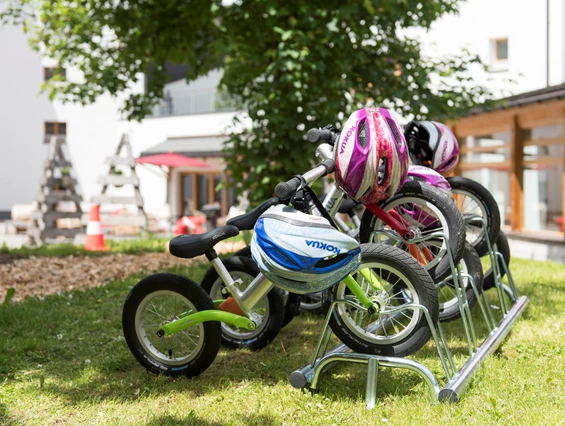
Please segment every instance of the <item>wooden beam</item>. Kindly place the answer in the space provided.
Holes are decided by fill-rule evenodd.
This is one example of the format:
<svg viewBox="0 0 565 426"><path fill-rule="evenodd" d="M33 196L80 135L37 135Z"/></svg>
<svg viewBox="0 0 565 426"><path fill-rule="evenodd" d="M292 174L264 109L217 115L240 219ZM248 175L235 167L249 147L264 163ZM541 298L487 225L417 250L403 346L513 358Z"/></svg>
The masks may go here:
<svg viewBox="0 0 565 426"><path fill-rule="evenodd" d="M225 172L223 175L224 184L222 190L222 216L227 216L228 210L228 205L227 207L228 201L228 186L227 175Z"/></svg>
<svg viewBox="0 0 565 426"><path fill-rule="evenodd" d="M460 149L460 152L464 154L469 153L494 153L499 150L502 149L511 149L512 144L498 144L500 145L483 146L479 146L467 147L465 146Z"/></svg>
<svg viewBox="0 0 565 426"><path fill-rule="evenodd" d="M469 116L460 118L456 121L455 128L455 134L458 139L468 136L474 136L487 135L496 132L512 130L514 117L517 117L519 126L524 129L554 124L561 124L563 115L565 115L565 100L555 100L551 101L537 103L503 109L482 112Z"/></svg>
<svg viewBox="0 0 565 426"><path fill-rule="evenodd" d="M208 203L210 204L214 202L214 197L215 193L214 192L214 175L213 173L209 173L208 175L209 185Z"/></svg>
<svg viewBox="0 0 565 426"><path fill-rule="evenodd" d="M105 176L100 176L97 181L100 185L101 184L105 186L109 185L120 186L131 184L135 186L139 186L139 180L137 176L115 175L107 175Z"/></svg>
<svg viewBox="0 0 565 426"><path fill-rule="evenodd" d="M469 136L473 136L488 135L495 132L500 132L510 130L512 125L512 114L505 110L486 112L470 116L461 118L457 121L455 129L457 133L454 135L459 139Z"/></svg>
<svg viewBox="0 0 565 426"><path fill-rule="evenodd" d="M522 129L538 127L555 124L561 124L563 116L565 113L565 101L561 100L556 101L546 102L535 104L530 104L520 108L512 108L516 111L518 118L518 124Z"/></svg>
<svg viewBox="0 0 565 426"><path fill-rule="evenodd" d="M511 171L510 175L511 181L511 192L510 196L511 208L511 226L513 231L522 231L524 211L523 206L523 172L524 168L523 163L523 141L522 128L520 127L518 117L515 115L513 122L511 137L512 144L511 155Z"/></svg>
<svg viewBox="0 0 565 426"><path fill-rule="evenodd" d="M461 170L484 169L482 168L493 169L502 169L506 170L511 168L511 161L503 161L501 162L479 163L460 163L459 166Z"/></svg>
<svg viewBox="0 0 565 426"><path fill-rule="evenodd" d="M177 217L182 217L183 213L183 185L184 187L183 175L182 173L178 173L177 177L179 180L177 187L178 187L177 192Z"/></svg>
<svg viewBox="0 0 565 426"><path fill-rule="evenodd" d="M198 187L197 183L198 179L198 174L194 173L192 175L192 181L193 193L192 191L193 199L193 206L194 210L198 210Z"/></svg>
<svg viewBox="0 0 565 426"><path fill-rule="evenodd" d="M565 142L565 138L554 138L550 139L545 139L529 140L525 140L523 143L524 146L546 146L562 144Z"/></svg>
<svg viewBox="0 0 565 426"><path fill-rule="evenodd" d="M531 159L523 159L523 162L524 166L528 166L540 164L541 165L559 165L563 164L564 160L563 158L559 157L537 157L539 158Z"/></svg>

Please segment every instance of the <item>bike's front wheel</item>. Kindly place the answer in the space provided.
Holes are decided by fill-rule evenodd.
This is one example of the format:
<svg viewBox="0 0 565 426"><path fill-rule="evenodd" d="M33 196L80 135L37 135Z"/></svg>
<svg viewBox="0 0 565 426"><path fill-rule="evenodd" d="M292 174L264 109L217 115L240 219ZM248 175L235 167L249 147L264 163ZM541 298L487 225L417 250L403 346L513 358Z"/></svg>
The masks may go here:
<svg viewBox="0 0 565 426"><path fill-rule="evenodd" d="M377 314L371 315L364 309L360 309L349 304L337 302L330 319L330 326L338 338L345 344L356 352L389 356L404 356L412 354L423 346L431 336L431 330L423 310L410 307L389 312L408 304L417 304L426 308L430 314L433 324L438 323L439 305L437 290L429 275L416 259L398 248L381 244L361 244L362 259L360 266L353 275L370 300L376 301L382 308ZM359 303L343 281L333 286L330 296L330 301L348 300ZM372 280L377 280L381 288L377 289L368 281L367 276Z"/></svg>
<svg viewBox="0 0 565 426"><path fill-rule="evenodd" d="M219 322L207 322L198 324L168 336L158 337L157 332L163 325L200 311L216 309L211 299L201 287L192 280L177 275L163 273L149 276L140 281L130 292L125 302L122 315L122 323L124 336L129 348L138 361L150 372L172 376L184 375L189 377L198 375L207 369L215 359L220 346L221 331Z"/></svg>

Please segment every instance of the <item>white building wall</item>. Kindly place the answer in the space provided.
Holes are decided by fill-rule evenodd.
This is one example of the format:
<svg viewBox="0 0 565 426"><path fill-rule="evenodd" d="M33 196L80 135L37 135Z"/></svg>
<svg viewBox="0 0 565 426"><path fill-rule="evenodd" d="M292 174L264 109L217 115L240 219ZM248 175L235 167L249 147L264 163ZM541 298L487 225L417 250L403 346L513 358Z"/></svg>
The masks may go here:
<svg viewBox="0 0 565 426"><path fill-rule="evenodd" d="M425 44L424 52L430 56L450 54L460 54L465 47L472 53L480 55L484 63L492 66L495 72L485 73L474 70L472 75L478 83L488 85L499 96L522 93L546 87L546 0L529 1L525 0L469 0L460 4L460 13L456 15L448 15L434 23L429 32L413 31L407 34L420 38ZM550 85L559 84L565 81L565 54L564 35L565 9L563 0L549 0L550 14ZM494 61L494 39L508 38L508 58L507 63ZM512 84L509 79L516 80Z"/></svg>
<svg viewBox="0 0 565 426"><path fill-rule="evenodd" d="M48 147L44 142L44 121L58 121L57 113L46 95L39 95L39 87L43 80L43 70L40 56L30 49L20 28L0 27L0 162L0 211L9 211L12 205L31 202L39 190L39 181Z"/></svg>
<svg viewBox="0 0 565 426"><path fill-rule="evenodd" d="M43 67L53 65L31 49L22 30L14 27L1 27L0 32L0 56L2 63L0 71L0 175L0 211L9 211L14 204L27 204L33 202L38 192L48 146L44 141L44 122L67 122L67 144L74 170L78 178L84 199L87 201L100 190L96 183L97 176L108 169L102 167L104 157L112 155L117 146L116 137L117 102L109 96L103 96L95 104L85 107L75 104L63 105L59 102L51 102L46 94L40 94L40 87L43 82ZM71 70L67 70L67 77L71 79L76 77Z"/></svg>

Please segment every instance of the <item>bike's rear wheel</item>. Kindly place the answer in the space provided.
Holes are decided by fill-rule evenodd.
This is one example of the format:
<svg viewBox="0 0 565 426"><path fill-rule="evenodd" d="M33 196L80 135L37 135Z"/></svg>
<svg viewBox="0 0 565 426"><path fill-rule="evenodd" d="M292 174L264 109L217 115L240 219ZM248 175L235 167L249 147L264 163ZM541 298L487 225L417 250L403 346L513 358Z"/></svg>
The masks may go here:
<svg viewBox="0 0 565 426"><path fill-rule="evenodd" d="M502 254L506 266L510 266L509 265L511 258L510 248L507 236L501 230L495 244L493 246L493 250ZM492 265L489 264L488 269L484 273L484 283L483 287L485 291L486 290L495 287L495 277L493 273ZM501 260L497 257L499 269L501 274L501 279L505 276L506 272L503 265Z"/></svg>
<svg viewBox="0 0 565 426"><path fill-rule="evenodd" d="M223 323L221 324L222 332L222 344L232 348L245 348L253 350L258 350L268 345L278 334L282 325L285 313L285 300L282 290L274 287L263 297L257 303L253 310L259 321L255 330L251 331ZM241 280L239 287L240 291L244 291L260 272L253 260L246 257L231 256L222 261L231 277L235 280ZM213 300L226 299L230 294L221 292L226 287L214 268L210 268L205 275L200 285Z"/></svg>
<svg viewBox="0 0 565 426"><path fill-rule="evenodd" d="M458 176L446 178L451 187L456 204L461 212L465 221L466 235L467 240L475 249L480 257L484 256L488 251L487 236L490 240L491 244L494 244L498 237L500 230L500 212L497 204L494 198L486 188L477 182L468 178ZM484 221L484 225L475 219L478 217Z"/></svg>
<svg viewBox="0 0 565 426"><path fill-rule="evenodd" d="M124 336L129 348L138 361L150 372L172 376L196 376L206 370L214 360L220 347L220 324L216 322L201 323L168 336L158 337L157 332L163 325L183 317L191 313L216 309L208 294L192 280L173 274L156 274L144 278L131 290L125 302L122 315L122 323Z"/></svg>
<svg viewBox="0 0 565 426"><path fill-rule="evenodd" d="M398 248L381 244L361 244L362 261L356 272L352 274L369 298L378 297L386 311L411 303L420 304L428 310L434 324L438 321L439 305L437 290L428 273L414 258ZM329 324L336 335L342 342L356 352L392 356L404 356L412 354L423 346L432 335L430 327L422 310L410 308L394 314L380 312L370 316L367 311L341 303L337 303L331 315ZM343 281L333 287L330 293L330 302L344 299L358 302ZM361 269L369 269L385 291L378 291L373 288L360 272Z"/></svg>
<svg viewBox="0 0 565 426"><path fill-rule="evenodd" d="M285 292L286 293L285 300L285 312L282 327L286 326L296 316L301 312L311 312L318 313L322 312L320 305L310 306L310 302L303 303L303 295ZM251 246L247 246L234 253L234 256L246 257L251 258Z"/></svg>
<svg viewBox="0 0 565 426"><path fill-rule="evenodd" d="M456 290L454 286L452 277L448 277L438 288L440 303L440 310L439 319L443 322L455 320L461 316ZM477 253L471 245L467 243L465 249L463 257L460 263L462 273L471 276L478 292L482 291L483 285L483 274L481 261ZM469 307L471 308L476 304L477 299L469 280L467 277L462 277L460 283L462 288L464 288Z"/></svg>

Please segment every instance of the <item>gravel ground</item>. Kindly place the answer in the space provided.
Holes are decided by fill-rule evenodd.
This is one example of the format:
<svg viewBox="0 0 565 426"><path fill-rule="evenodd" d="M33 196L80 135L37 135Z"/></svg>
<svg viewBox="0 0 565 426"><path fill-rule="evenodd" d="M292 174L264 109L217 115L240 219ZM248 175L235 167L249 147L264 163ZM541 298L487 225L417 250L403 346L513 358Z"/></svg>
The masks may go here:
<svg viewBox="0 0 565 426"><path fill-rule="evenodd" d="M8 288L15 288L14 301L22 300L28 296L42 296L58 292L88 287L96 287L113 280L120 280L137 273L156 271L180 265L186 265L195 259L183 259L177 258L167 253L146 253L138 255L120 254L110 254L98 257L80 256L56 257L28 257L5 255L0 255L0 304L4 299ZM235 243L219 243L216 247L217 253L227 253L236 251L244 246L243 242ZM196 259L205 260L204 255Z"/></svg>

